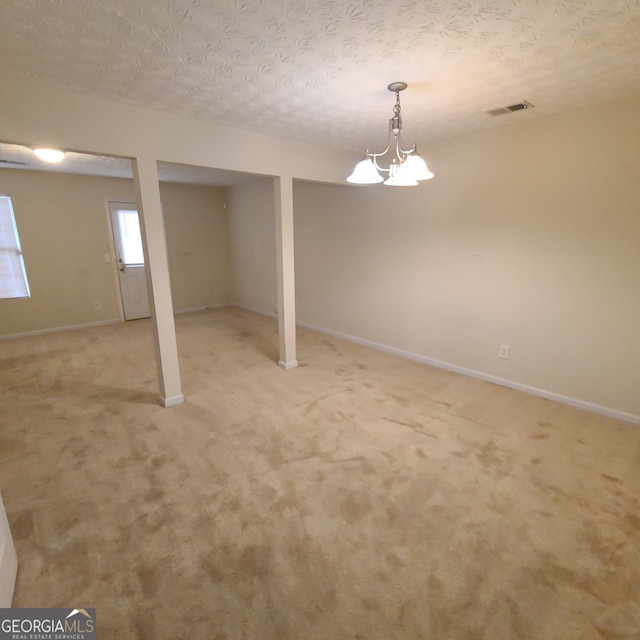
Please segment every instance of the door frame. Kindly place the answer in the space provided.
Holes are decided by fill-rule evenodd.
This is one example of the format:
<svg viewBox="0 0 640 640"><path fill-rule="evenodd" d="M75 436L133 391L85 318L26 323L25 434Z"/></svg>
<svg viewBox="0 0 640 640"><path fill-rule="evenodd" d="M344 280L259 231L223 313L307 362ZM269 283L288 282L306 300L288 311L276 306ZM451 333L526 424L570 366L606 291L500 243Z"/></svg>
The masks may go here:
<svg viewBox="0 0 640 640"><path fill-rule="evenodd" d="M104 201L109 242L110 256L110 261L112 264L112 274L114 285L114 290L117 301L120 318L121 322L125 322L124 311L120 286L120 281L118 271L118 261L114 235L112 226L111 217L110 202L125 202L125 200L109 200L107 197Z"/></svg>

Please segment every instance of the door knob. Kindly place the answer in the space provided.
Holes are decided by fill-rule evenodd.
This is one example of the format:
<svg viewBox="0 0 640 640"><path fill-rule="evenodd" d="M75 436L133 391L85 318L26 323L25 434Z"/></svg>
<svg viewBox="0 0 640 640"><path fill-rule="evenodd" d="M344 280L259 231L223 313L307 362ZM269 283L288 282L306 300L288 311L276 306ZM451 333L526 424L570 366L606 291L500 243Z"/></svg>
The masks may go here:
<svg viewBox="0 0 640 640"><path fill-rule="evenodd" d="M125 268L126 267L122 266L118 269L122 272L125 272Z"/></svg>

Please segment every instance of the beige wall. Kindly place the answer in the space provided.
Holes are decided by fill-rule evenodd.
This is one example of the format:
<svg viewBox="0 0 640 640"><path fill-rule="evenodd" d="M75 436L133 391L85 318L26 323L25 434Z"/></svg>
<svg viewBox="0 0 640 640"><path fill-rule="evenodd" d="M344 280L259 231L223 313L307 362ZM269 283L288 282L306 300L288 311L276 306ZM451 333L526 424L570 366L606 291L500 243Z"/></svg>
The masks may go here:
<svg viewBox="0 0 640 640"><path fill-rule="evenodd" d="M296 183L295 194L297 320L519 384L640 417L640 295L638 285L640 274L640 98L470 135L421 147L437 177L414 189L343 187ZM512 355L507 361L497 357L500 344L510 345Z"/></svg>
<svg viewBox="0 0 640 640"><path fill-rule="evenodd" d="M161 183L160 190L165 217L173 304L177 311L229 304L232 300L229 247L228 211L224 209L225 189L202 186Z"/></svg>
<svg viewBox="0 0 640 640"><path fill-rule="evenodd" d="M110 238L106 201L135 201L133 181L129 180L3 169L0 173L0 192L12 197L32 298L0 300L0 335L17 334L120 319L119 294ZM203 307L228 302L230 298L230 280L226 213L222 207L224 191L220 189L169 184L161 184L161 192L164 208L175 309ZM104 262L105 254L111 256L112 262ZM95 309L95 302L100 302L102 309Z"/></svg>
<svg viewBox="0 0 640 640"><path fill-rule="evenodd" d="M133 199L133 186L131 182L115 179L89 178L70 175L3 169L0 173L0 192L11 196L32 298L0 301L0 335L21 333L116 319L120 318L113 263L104 263L104 254L111 255L106 199L129 201ZM95 310L94 302L101 302L102 309Z"/></svg>
<svg viewBox="0 0 640 640"><path fill-rule="evenodd" d="M231 264L234 302L239 306L268 314L274 314L277 308L276 255L275 237L274 194L273 179L261 179L228 189Z"/></svg>

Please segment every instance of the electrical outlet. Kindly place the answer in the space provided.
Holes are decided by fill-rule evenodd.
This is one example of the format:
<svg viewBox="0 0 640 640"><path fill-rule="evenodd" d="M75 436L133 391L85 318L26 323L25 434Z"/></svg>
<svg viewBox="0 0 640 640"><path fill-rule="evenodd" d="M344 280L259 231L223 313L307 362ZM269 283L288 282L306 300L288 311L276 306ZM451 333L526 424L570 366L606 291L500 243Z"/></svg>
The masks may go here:
<svg viewBox="0 0 640 640"><path fill-rule="evenodd" d="M508 359L510 356L510 347L507 345L500 345L499 350L499 357L503 359Z"/></svg>

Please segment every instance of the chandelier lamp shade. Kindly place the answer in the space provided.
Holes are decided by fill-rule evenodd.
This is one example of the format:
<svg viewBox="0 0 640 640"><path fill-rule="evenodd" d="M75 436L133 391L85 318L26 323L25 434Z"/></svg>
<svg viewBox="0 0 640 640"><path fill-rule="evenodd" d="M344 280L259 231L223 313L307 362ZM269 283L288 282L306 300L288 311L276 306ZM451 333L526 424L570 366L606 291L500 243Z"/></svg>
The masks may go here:
<svg viewBox="0 0 640 640"><path fill-rule="evenodd" d="M408 150L402 149L402 124L400 98L400 92L406 89L408 85L403 82L394 82L388 85L388 90L396 94L396 102L393 109L393 116L389 121L389 129L386 149L379 153L372 153L367 148L363 159L357 164L352 173L346 180L351 183L365 185L383 182L389 186L416 186L419 181L431 179L435 176L428 168L425 162L418 153L415 143ZM388 168L381 167L378 159L392 153L394 154Z"/></svg>

